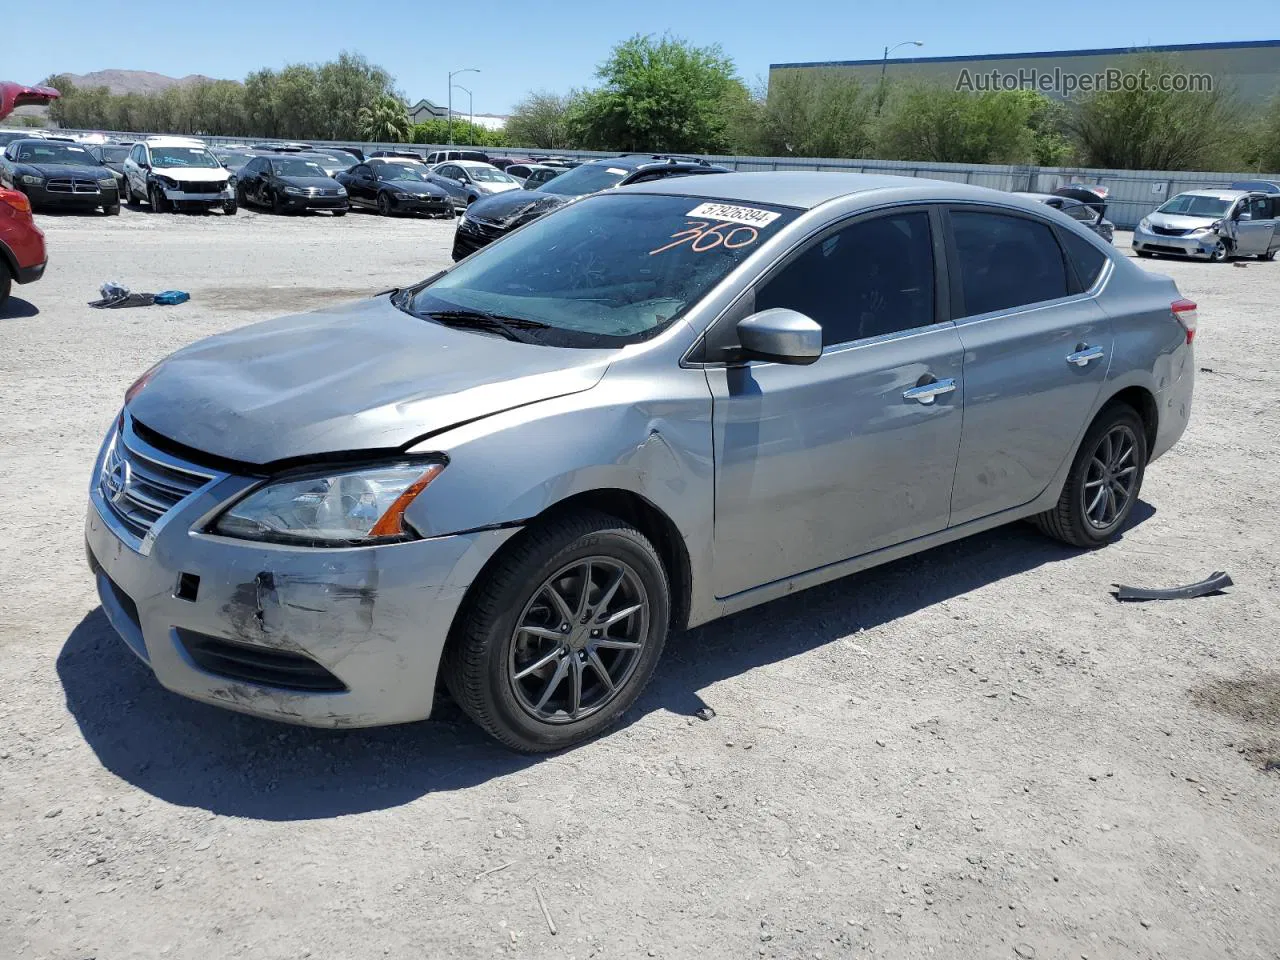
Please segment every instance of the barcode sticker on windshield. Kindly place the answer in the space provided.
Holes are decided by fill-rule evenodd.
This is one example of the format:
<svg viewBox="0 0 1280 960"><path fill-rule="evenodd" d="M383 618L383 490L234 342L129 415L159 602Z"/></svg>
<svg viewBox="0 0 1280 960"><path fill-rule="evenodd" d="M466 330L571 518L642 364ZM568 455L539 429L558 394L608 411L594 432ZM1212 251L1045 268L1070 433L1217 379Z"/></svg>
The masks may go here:
<svg viewBox="0 0 1280 960"><path fill-rule="evenodd" d="M702 218L739 223L759 227L767 226L780 217L779 213L756 208L718 203L703 203L690 211L686 216L690 218Z"/></svg>

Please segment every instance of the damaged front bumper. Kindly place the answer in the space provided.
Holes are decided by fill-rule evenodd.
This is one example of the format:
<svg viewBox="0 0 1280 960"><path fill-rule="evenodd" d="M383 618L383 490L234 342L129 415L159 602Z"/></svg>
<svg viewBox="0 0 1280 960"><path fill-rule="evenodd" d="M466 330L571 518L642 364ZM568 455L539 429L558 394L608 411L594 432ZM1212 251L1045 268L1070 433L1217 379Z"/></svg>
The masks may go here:
<svg viewBox="0 0 1280 960"><path fill-rule="evenodd" d="M130 649L146 663L166 689L200 701L287 722L324 727L370 726L418 720L430 716L438 666L448 633L468 586L514 529L492 530L374 547L326 549L247 542L201 532L208 520L252 481L221 473L173 506L140 542L106 501L114 486L101 483L103 461L112 443L109 436L95 468L85 529L86 547L105 614ZM130 434L129 445L163 466L167 455Z"/></svg>
<svg viewBox="0 0 1280 960"><path fill-rule="evenodd" d="M1188 257L1200 259L1209 259L1213 254L1217 244L1222 239L1219 234L1213 231L1205 231L1178 236L1165 235L1142 229L1140 226L1134 230L1131 243L1132 249L1139 252Z"/></svg>

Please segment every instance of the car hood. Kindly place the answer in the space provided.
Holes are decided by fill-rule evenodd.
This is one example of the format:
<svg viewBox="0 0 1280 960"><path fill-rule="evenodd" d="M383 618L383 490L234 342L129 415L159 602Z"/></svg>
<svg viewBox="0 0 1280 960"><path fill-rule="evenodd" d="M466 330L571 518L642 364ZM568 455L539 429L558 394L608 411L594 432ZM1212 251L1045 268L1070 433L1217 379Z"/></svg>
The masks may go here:
<svg viewBox="0 0 1280 960"><path fill-rule="evenodd" d="M422 181L389 180L380 182L394 192L402 192L417 195L423 195L441 198L448 197L447 191L437 185Z"/></svg>
<svg viewBox="0 0 1280 960"><path fill-rule="evenodd" d="M332 178L324 177L278 176L278 180L286 185L306 189L316 189L324 191L334 189L342 185Z"/></svg>
<svg viewBox="0 0 1280 960"><path fill-rule="evenodd" d="M47 178L54 177L90 177L94 179L104 179L112 173L107 167L88 164L63 164L19 162L16 166L31 169L40 175Z"/></svg>
<svg viewBox="0 0 1280 960"><path fill-rule="evenodd" d="M474 181L473 185L481 192L491 195L497 195L513 191L521 190L521 184L517 183L488 182L482 181Z"/></svg>
<svg viewBox="0 0 1280 960"><path fill-rule="evenodd" d="M226 180L230 173L225 167L212 168L190 167L166 167L152 166L151 172L158 175L162 175L172 179L190 182L209 182Z"/></svg>
<svg viewBox="0 0 1280 960"><path fill-rule="evenodd" d="M466 213L470 219L504 226L533 219L570 202L574 198L540 191L519 190L480 200L472 204Z"/></svg>
<svg viewBox="0 0 1280 960"><path fill-rule="evenodd" d="M1225 217L1205 216L1192 216L1177 214L1170 214L1152 213L1148 217L1151 224L1165 228L1188 230L1206 226Z"/></svg>
<svg viewBox="0 0 1280 960"><path fill-rule="evenodd" d="M147 427L172 440L211 455L256 465L336 453L399 450L428 434L520 406L590 389L602 378L614 351L564 348L517 343L482 332L446 327L410 316L392 305L387 295L328 309L264 322L200 341L175 353L159 365L128 405L129 413Z"/></svg>

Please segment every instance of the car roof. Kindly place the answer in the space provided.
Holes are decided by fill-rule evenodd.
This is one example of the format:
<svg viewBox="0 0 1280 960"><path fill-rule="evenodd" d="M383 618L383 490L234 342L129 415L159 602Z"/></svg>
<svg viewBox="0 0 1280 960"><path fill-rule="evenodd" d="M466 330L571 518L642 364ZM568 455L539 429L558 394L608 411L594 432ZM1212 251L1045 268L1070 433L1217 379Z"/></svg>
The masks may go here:
<svg viewBox="0 0 1280 960"><path fill-rule="evenodd" d="M733 172L716 176L674 177L621 187L624 191L686 196L716 200L763 203L806 209L811 209L833 200L857 194L893 190L902 193L902 198L925 202L955 200L1008 203L1010 199L1029 208L1033 202L1004 191L941 180L891 175L800 171L771 171L767 172Z"/></svg>

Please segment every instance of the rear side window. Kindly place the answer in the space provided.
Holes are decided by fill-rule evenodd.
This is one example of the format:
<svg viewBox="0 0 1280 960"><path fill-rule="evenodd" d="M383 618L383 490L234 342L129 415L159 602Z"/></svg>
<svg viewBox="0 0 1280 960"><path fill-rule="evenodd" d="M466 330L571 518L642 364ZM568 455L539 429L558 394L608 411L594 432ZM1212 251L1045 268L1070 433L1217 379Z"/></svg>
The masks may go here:
<svg viewBox="0 0 1280 960"><path fill-rule="evenodd" d="M957 318L1013 309L1066 296L1069 290L1067 271L1061 250L1049 225L1027 218L975 211L951 211L951 220L963 296L963 310L957 314Z"/></svg>
<svg viewBox="0 0 1280 960"><path fill-rule="evenodd" d="M822 326L824 347L929 325L934 322L934 267L929 218L925 212L912 212L859 221L817 240L774 275L756 292L756 310L783 307L801 312Z"/></svg>
<svg viewBox="0 0 1280 960"><path fill-rule="evenodd" d="M1106 261L1106 255L1086 239L1077 235L1069 230L1063 229L1060 234L1067 256L1074 269L1082 290L1089 290L1098 278Z"/></svg>

